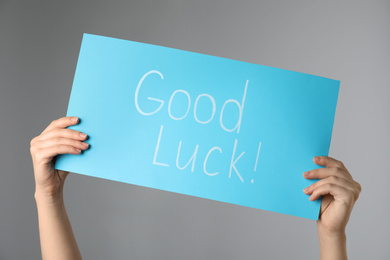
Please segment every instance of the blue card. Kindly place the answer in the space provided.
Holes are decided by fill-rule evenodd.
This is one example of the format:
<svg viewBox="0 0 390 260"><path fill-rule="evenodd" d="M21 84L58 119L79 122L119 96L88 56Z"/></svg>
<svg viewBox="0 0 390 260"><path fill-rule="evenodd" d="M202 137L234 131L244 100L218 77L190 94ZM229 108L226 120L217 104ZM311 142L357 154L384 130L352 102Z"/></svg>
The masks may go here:
<svg viewBox="0 0 390 260"><path fill-rule="evenodd" d="M313 182L303 178L302 172L319 167L311 160L316 155L328 155L340 82L332 79L270 67L148 44L88 34L84 34L74 79L67 115L80 117L81 123L70 128L89 134L90 149L79 155L62 155L57 157L56 168L81 174L148 187L235 204L317 220L319 215L320 201L311 202L302 190Z"/></svg>

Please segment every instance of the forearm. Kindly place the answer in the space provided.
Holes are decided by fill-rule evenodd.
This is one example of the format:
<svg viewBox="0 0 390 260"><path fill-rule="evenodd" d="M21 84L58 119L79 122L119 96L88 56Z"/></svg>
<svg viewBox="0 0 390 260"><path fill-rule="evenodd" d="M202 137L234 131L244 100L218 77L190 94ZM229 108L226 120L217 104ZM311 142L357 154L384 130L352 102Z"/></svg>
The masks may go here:
<svg viewBox="0 0 390 260"><path fill-rule="evenodd" d="M318 230L320 250L320 260L346 260L348 259L347 254L346 241L346 237L345 232L338 234L327 234L319 228Z"/></svg>
<svg viewBox="0 0 390 260"><path fill-rule="evenodd" d="M43 260L49 260L53 259L60 260L71 260L82 259L82 258L75 239L69 219L66 212L62 195L55 199L49 199L36 193L35 196L38 212L39 229L41 246L42 256Z"/></svg>

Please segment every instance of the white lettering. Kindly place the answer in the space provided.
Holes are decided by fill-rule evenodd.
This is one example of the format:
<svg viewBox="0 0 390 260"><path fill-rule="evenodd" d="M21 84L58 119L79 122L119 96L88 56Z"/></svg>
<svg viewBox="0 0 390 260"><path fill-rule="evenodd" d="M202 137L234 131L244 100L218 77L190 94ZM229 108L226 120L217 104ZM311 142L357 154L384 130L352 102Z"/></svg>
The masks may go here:
<svg viewBox="0 0 390 260"><path fill-rule="evenodd" d="M141 79L138 84L135 93L135 104L136 108L140 114L147 116L153 115L154 114L158 112L162 107L164 103L164 101L159 99L148 97L149 101L150 100L156 101L160 103L159 107L154 111L148 113L141 110L138 103L138 96L139 90L143 82L148 75L155 73L159 75L160 75L161 79L163 79L163 74L162 76L161 72L154 70L150 70L152 71L147 72Z"/></svg>
<svg viewBox="0 0 390 260"><path fill-rule="evenodd" d="M244 91L243 98L241 104L236 100L232 99L226 100L222 108L220 115L220 125L224 130L228 132L233 132L236 128L237 130L237 134L239 133L241 124L245 101L248 83L250 81L248 80L247 79ZM239 118L234 128L230 129L226 128L224 124L223 123L223 113L225 108L228 103L235 103L237 106L239 110Z"/></svg>
<svg viewBox="0 0 390 260"><path fill-rule="evenodd" d="M237 139L235 139L234 147L231 160L229 174L229 178L231 178L231 174L233 167L235 171L238 176L243 183L244 181L240 174L235 166L235 165L237 162L245 152L242 152L234 161L234 158L237 146Z"/></svg>
<svg viewBox="0 0 390 260"><path fill-rule="evenodd" d="M258 150L255 164L254 169L254 171L256 171L258 162L259 155L261 146L261 142L259 142Z"/></svg>
<svg viewBox="0 0 390 260"><path fill-rule="evenodd" d="M172 93L174 94L172 94L168 104L168 113L171 118L175 120L179 120L184 119L187 115L190 109L190 105L191 101L190 95L186 91L182 90L177 90ZM179 92L183 93L187 96L188 102L187 110L183 117L179 117L181 118L174 117L171 113L171 104L173 99L177 92L178 94Z"/></svg>
<svg viewBox="0 0 390 260"><path fill-rule="evenodd" d="M157 162L157 156L158 152L161 139L161 137L163 129L163 125L161 125L159 134L157 144L155 150L153 161L153 164L156 165L164 166L168 167L169 165L165 163L161 163Z"/></svg>
<svg viewBox="0 0 390 260"><path fill-rule="evenodd" d="M200 145L196 145L195 149L193 154L187 163L184 167L180 167L179 164L179 158L181 147L182 142L180 140L177 155L176 161L176 165L178 169L183 170L191 163L192 160L191 172L194 172L195 161L196 159L197 153L199 146Z"/></svg>
<svg viewBox="0 0 390 260"><path fill-rule="evenodd" d="M210 176L214 176L220 173L218 172L211 173L207 172L206 167L206 163L207 165L208 158L210 155L214 150L218 150L221 154L222 153L222 149L220 147L214 146L216 147L211 148L207 154L205 158L203 168L205 173Z"/></svg>
<svg viewBox="0 0 390 260"><path fill-rule="evenodd" d="M202 94L197 97L197 98L194 105L194 117L197 122L202 124L206 124L210 122L213 118L215 114L216 110L216 105L215 100L211 95L207 94ZM211 116L208 120L204 121L199 120L196 113L197 109L197 105L200 98L204 96L207 97L208 97L212 104L212 112Z"/></svg>

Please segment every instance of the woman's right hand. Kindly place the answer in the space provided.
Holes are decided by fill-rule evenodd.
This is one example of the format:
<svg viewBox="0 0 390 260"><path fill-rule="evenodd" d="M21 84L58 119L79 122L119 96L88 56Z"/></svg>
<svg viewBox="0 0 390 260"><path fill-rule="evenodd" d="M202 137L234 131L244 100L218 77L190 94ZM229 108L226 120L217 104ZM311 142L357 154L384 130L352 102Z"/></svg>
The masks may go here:
<svg viewBox="0 0 390 260"><path fill-rule="evenodd" d="M70 126L75 125L79 122L78 117L65 117L52 121L50 125L38 136L31 140L30 150L32 158L33 164L36 187L35 194L35 198L49 199L51 200L60 198L62 196L63 184L69 172L54 169L55 157L59 154L80 154L82 150L88 149L89 145L85 141L88 136L84 133L70 129L65 129Z"/></svg>

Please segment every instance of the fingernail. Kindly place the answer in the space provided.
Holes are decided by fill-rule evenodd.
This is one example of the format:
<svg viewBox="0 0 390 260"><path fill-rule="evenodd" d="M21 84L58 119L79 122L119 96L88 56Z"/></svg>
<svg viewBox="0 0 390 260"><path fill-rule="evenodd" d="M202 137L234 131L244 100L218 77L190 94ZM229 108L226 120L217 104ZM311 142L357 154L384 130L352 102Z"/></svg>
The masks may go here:
<svg viewBox="0 0 390 260"><path fill-rule="evenodd" d="M85 138L88 136L86 134L81 132L80 135L80 137L84 139Z"/></svg>
<svg viewBox="0 0 390 260"><path fill-rule="evenodd" d="M78 121L78 117L73 117L72 116L71 121L76 122Z"/></svg>
<svg viewBox="0 0 390 260"><path fill-rule="evenodd" d="M305 187L307 188L303 189L303 192L306 193L309 191L309 187Z"/></svg>
<svg viewBox="0 0 390 260"><path fill-rule="evenodd" d="M77 149L76 147L76 151L77 153L81 153L81 149Z"/></svg>
<svg viewBox="0 0 390 260"><path fill-rule="evenodd" d="M89 144L84 142L83 141L82 145L87 148L88 146L89 148Z"/></svg>
<svg viewBox="0 0 390 260"><path fill-rule="evenodd" d="M307 177L311 174L309 172L305 172L302 174L306 177Z"/></svg>
<svg viewBox="0 0 390 260"><path fill-rule="evenodd" d="M315 158L314 156L314 161L317 162L321 161L320 160L320 157L316 156Z"/></svg>

